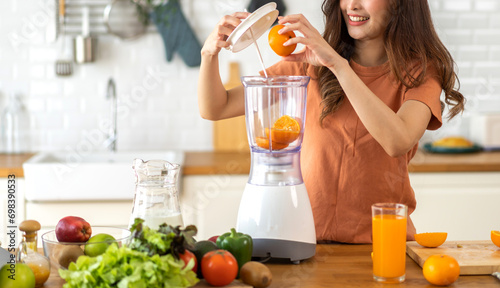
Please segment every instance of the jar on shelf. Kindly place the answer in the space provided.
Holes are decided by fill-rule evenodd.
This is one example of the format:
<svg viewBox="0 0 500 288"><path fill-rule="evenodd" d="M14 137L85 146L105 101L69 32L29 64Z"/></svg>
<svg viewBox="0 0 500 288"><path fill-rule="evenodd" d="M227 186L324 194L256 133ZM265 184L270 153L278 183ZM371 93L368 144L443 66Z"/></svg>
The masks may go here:
<svg viewBox="0 0 500 288"><path fill-rule="evenodd" d="M30 151L30 127L29 114L23 104L19 95L12 93L8 100L7 105L2 112L0 121L1 125L0 129L1 151L8 153L21 153Z"/></svg>

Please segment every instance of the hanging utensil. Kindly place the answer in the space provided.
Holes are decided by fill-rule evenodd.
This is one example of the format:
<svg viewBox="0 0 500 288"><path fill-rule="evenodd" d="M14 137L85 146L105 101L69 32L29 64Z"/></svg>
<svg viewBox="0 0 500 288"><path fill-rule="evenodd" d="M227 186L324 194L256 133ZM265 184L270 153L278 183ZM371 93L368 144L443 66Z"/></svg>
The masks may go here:
<svg viewBox="0 0 500 288"><path fill-rule="evenodd" d="M147 20L143 17L147 17L147 12L144 7L135 4L129 0L114 0L105 7L103 16L105 25L108 33L115 35L123 39L133 39L145 33Z"/></svg>
<svg viewBox="0 0 500 288"><path fill-rule="evenodd" d="M73 39L73 43L74 61L77 63L82 64L80 63L94 62L96 57L97 43L97 38L91 36L90 31L90 22L89 9L86 5L82 11L82 34L77 36Z"/></svg>
<svg viewBox="0 0 500 288"><path fill-rule="evenodd" d="M65 0L58 0L58 12L59 14L58 29L57 29L60 34L62 43L61 50L62 54L66 54L65 47L66 42L65 35ZM71 75L73 71L72 66L72 61L67 57L62 59L58 59L55 64L55 69L56 75L61 76L67 76Z"/></svg>

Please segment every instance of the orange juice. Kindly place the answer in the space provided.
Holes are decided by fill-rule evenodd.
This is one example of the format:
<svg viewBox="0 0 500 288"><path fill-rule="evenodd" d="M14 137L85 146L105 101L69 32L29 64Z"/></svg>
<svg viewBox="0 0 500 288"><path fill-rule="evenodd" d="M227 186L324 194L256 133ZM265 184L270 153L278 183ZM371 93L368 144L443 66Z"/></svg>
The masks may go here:
<svg viewBox="0 0 500 288"><path fill-rule="evenodd" d="M407 218L400 215L392 215L383 214L379 215L375 215L372 219L373 251L373 273L374 277L384 280L391 281L390 279L401 278L404 280L406 255L406 236Z"/></svg>

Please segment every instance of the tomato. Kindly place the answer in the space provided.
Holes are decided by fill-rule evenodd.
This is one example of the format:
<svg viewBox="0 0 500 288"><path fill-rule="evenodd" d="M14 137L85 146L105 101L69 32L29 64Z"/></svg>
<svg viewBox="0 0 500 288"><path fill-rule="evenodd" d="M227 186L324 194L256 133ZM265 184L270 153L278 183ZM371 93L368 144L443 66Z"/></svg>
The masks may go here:
<svg viewBox="0 0 500 288"><path fill-rule="evenodd" d="M229 284L236 278L238 271L238 264L236 259L230 252L226 250L219 249L212 251L208 252L202 259L201 263L201 267L202 273L205 279L210 285L215 286L224 286Z"/></svg>
<svg viewBox="0 0 500 288"><path fill-rule="evenodd" d="M182 254L179 254L179 258L184 261L185 265L183 267L184 269L192 258L194 262L194 265L192 269L192 271L196 273L197 272L197 268L198 266L196 257L191 251L187 250L184 250L186 251Z"/></svg>

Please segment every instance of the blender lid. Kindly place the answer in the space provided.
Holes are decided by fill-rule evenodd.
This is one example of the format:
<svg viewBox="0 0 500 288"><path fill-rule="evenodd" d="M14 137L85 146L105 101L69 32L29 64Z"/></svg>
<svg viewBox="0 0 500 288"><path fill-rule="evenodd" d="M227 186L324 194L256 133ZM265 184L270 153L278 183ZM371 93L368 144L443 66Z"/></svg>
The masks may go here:
<svg viewBox="0 0 500 288"><path fill-rule="evenodd" d="M241 51L247 47L262 36L268 28L270 28L277 18L279 14L279 10L276 10L277 4L274 2L270 2L256 10L240 23L228 37L227 41L230 45L228 49L232 51L233 53Z"/></svg>

